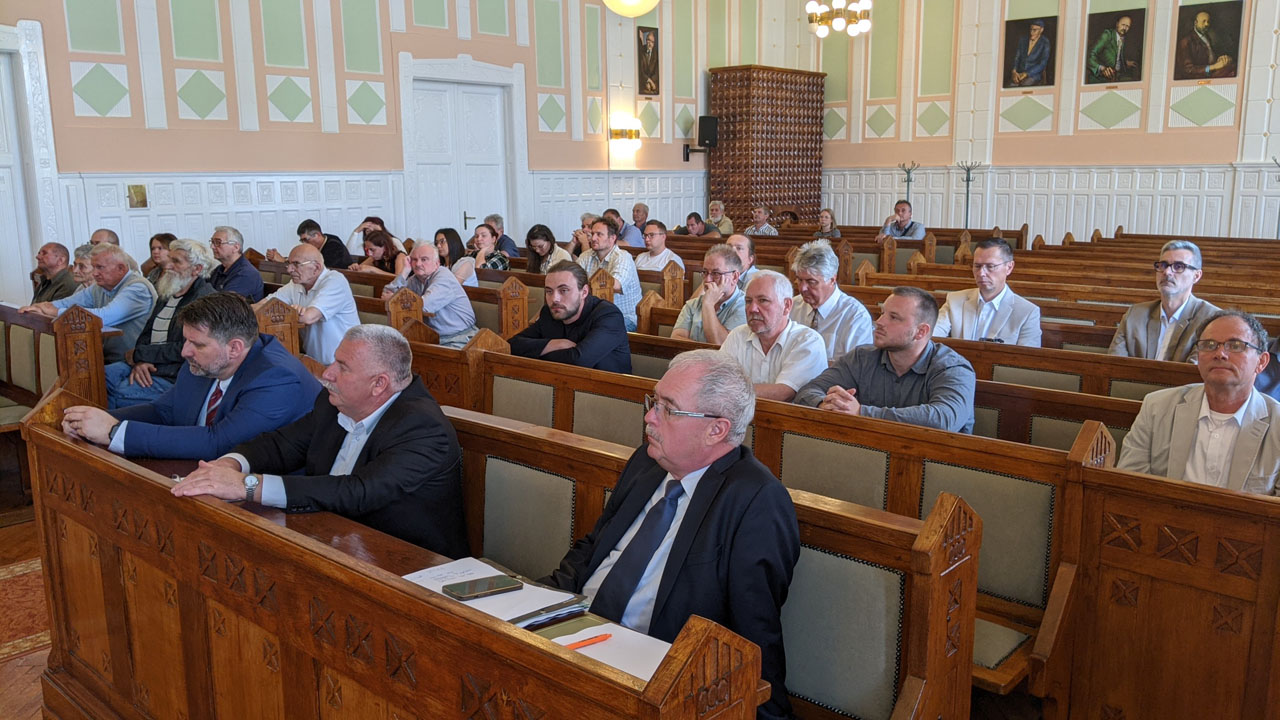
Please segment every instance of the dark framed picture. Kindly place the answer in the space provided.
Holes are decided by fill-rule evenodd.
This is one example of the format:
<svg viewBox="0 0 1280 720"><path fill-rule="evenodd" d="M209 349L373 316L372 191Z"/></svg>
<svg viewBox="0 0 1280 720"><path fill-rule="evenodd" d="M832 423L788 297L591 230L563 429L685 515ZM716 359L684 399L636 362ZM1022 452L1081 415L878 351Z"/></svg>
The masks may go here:
<svg viewBox="0 0 1280 720"><path fill-rule="evenodd" d="M638 43L637 58L637 94L651 96L660 94L660 55L658 27L637 27L637 39Z"/></svg>
<svg viewBox="0 0 1280 720"><path fill-rule="evenodd" d="M1239 50L1243 3L1236 0L1230 1L1181 6L1178 13L1175 58L1173 68L1173 80L1183 80L1236 77L1240 63Z"/></svg>
<svg viewBox="0 0 1280 720"><path fill-rule="evenodd" d="M1004 45L1004 65L1003 88L1043 86L1052 86L1054 82L1058 21L1058 17L1043 17L1007 21Z"/></svg>
<svg viewBox="0 0 1280 720"><path fill-rule="evenodd" d="M1093 13L1088 16L1084 82L1088 84L1110 84L1142 80L1145 38L1145 9Z"/></svg>

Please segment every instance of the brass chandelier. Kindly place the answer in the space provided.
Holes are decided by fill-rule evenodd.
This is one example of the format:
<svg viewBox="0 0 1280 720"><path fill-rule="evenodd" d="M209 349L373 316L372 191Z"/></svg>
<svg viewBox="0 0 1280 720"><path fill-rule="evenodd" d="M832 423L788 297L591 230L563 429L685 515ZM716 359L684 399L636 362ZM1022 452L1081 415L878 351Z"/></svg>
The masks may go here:
<svg viewBox="0 0 1280 720"><path fill-rule="evenodd" d="M870 31L872 0L809 0L805 7L811 31L819 38L825 38L832 32L846 32L849 36L854 37Z"/></svg>

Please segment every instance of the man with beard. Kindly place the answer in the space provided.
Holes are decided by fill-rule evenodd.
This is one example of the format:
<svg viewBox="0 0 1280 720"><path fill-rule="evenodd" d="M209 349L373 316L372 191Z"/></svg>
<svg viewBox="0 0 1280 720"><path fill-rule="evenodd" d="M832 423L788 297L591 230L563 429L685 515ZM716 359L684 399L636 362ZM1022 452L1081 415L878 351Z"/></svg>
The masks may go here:
<svg viewBox="0 0 1280 720"><path fill-rule="evenodd" d="M1132 428L1123 441L1117 468L1246 492L1276 495L1276 478L1280 471L1280 403L1255 389L1256 378L1270 363L1266 333L1255 317L1241 311L1229 310L1215 313L1204 326L1195 345L1197 364L1203 383L1159 390L1146 395ZM1279 426L1277 433L1270 432L1273 425Z"/></svg>
<svg viewBox="0 0 1280 720"><path fill-rule="evenodd" d="M1101 83L1137 80L1139 72L1138 61L1132 60L1126 37L1132 25L1132 19L1126 15L1118 18L1114 28L1103 29L1087 57L1088 83Z"/></svg>
<svg viewBox="0 0 1280 720"><path fill-rule="evenodd" d="M853 415L879 418L956 432L971 433L974 423L975 372L970 362L950 348L931 341L932 328L938 317L938 306L931 293L914 287L897 287L882 305L882 313L875 323L873 344L858 347L803 387L796 394L795 403Z"/></svg>
<svg viewBox="0 0 1280 720"><path fill-rule="evenodd" d="M66 432L126 456L202 460L216 458L239 443L298 419L311 409L321 386L299 361L272 336L259 334L255 314L245 298L235 293L211 293L187 304L175 319L185 339L180 354L185 361L172 387L153 402L108 412L88 405L66 409L62 426Z"/></svg>
<svg viewBox="0 0 1280 720"><path fill-rule="evenodd" d="M1162 299L1132 305L1119 322L1108 352L1113 355L1182 362L1189 361L1193 354L1198 331L1219 308L1192 295L1193 287L1203 276L1201 253L1196 244L1183 240L1172 240L1162 247L1160 260L1155 261L1156 285Z"/></svg>
<svg viewBox="0 0 1280 720"><path fill-rule="evenodd" d="M587 273L579 264L569 261L561 261L550 268L544 280L545 302L537 320L527 328L510 339L511 354L621 373L631 373L629 341L622 314L615 305L591 295Z"/></svg>
<svg viewBox="0 0 1280 720"><path fill-rule="evenodd" d="M1174 80L1235 77L1236 69L1234 60L1230 55L1218 53L1227 44L1211 30L1211 15L1207 12L1200 12L1195 15L1193 27L1190 32L1178 41L1174 76Z"/></svg>
<svg viewBox="0 0 1280 720"><path fill-rule="evenodd" d="M183 364L182 350L184 343L181 326L173 320L184 306L213 291L207 280L213 261L209 247L190 239L178 239L171 242L169 250L170 268L163 271L155 285L159 300L143 328L133 349L127 352L123 361L108 364L105 368L109 410L150 402L171 388Z"/></svg>

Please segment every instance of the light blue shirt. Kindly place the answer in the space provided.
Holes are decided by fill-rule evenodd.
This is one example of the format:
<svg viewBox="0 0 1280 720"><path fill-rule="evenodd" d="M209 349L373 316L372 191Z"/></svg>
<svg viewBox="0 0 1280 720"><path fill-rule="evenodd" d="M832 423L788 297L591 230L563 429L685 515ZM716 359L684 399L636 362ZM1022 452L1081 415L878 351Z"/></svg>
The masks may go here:
<svg viewBox="0 0 1280 720"><path fill-rule="evenodd" d="M687 474L680 482L685 492L677 500L677 510L670 527L645 569L636 588L621 618L621 624L638 632L648 633L663 572L668 561L672 546L699 480L709 467L709 465ZM648 512L664 496L667 483L673 478L669 472L618 543L584 585L583 594L589 601L593 601L603 582L635 535Z"/></svg>
<svg viewBox="0 0 1280 720"><path fill-rule="evenodd" d="M121 330L123 336L108 338L104 343L104 360L109 363L123 360L125 351L133 348L154 307L156 292L139 272L130 269L114 288L107 290L96 284L83 288L63 299L52 301L59 314L73 306L79 306L100 319L104 327L113 327Z"/></svg>
<svg viewBox="0 0 1280 720"><path fill-rule="evenodd" d="M370 434L386 411L399 396L401 392L396 392L381 406L364 419L358 422L339 412L337 419L338 423L347 433L330 470L330 475L338 476L350 474ZM263 474L261 478L261 505L282 508L287 506L287 496L281 475ZM230 453L222 457L235 459L239 464L242 472L247 474L251 471L246 457L238 453Z"/></svg>
<svg viewBox="0 0 1280 720"><path fill-rule="evenodd" d="M624 221L622 227L618 232L619 242L634 247L644 247L643 238L641 230L633 224L629 224Z"/></svg>

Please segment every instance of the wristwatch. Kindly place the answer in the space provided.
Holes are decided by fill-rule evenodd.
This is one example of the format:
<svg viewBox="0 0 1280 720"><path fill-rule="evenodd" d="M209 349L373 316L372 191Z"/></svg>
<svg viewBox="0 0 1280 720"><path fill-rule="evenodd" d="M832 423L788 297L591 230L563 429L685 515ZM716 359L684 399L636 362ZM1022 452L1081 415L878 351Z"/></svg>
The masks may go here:
<svg viewBox="0 0 1280 720"><path fill-rule="evenodd" d="M244 477L245 497L245 502L252 502L254 498L254 493L260 483L260 479L257 475L249 474Z"/></svg>

